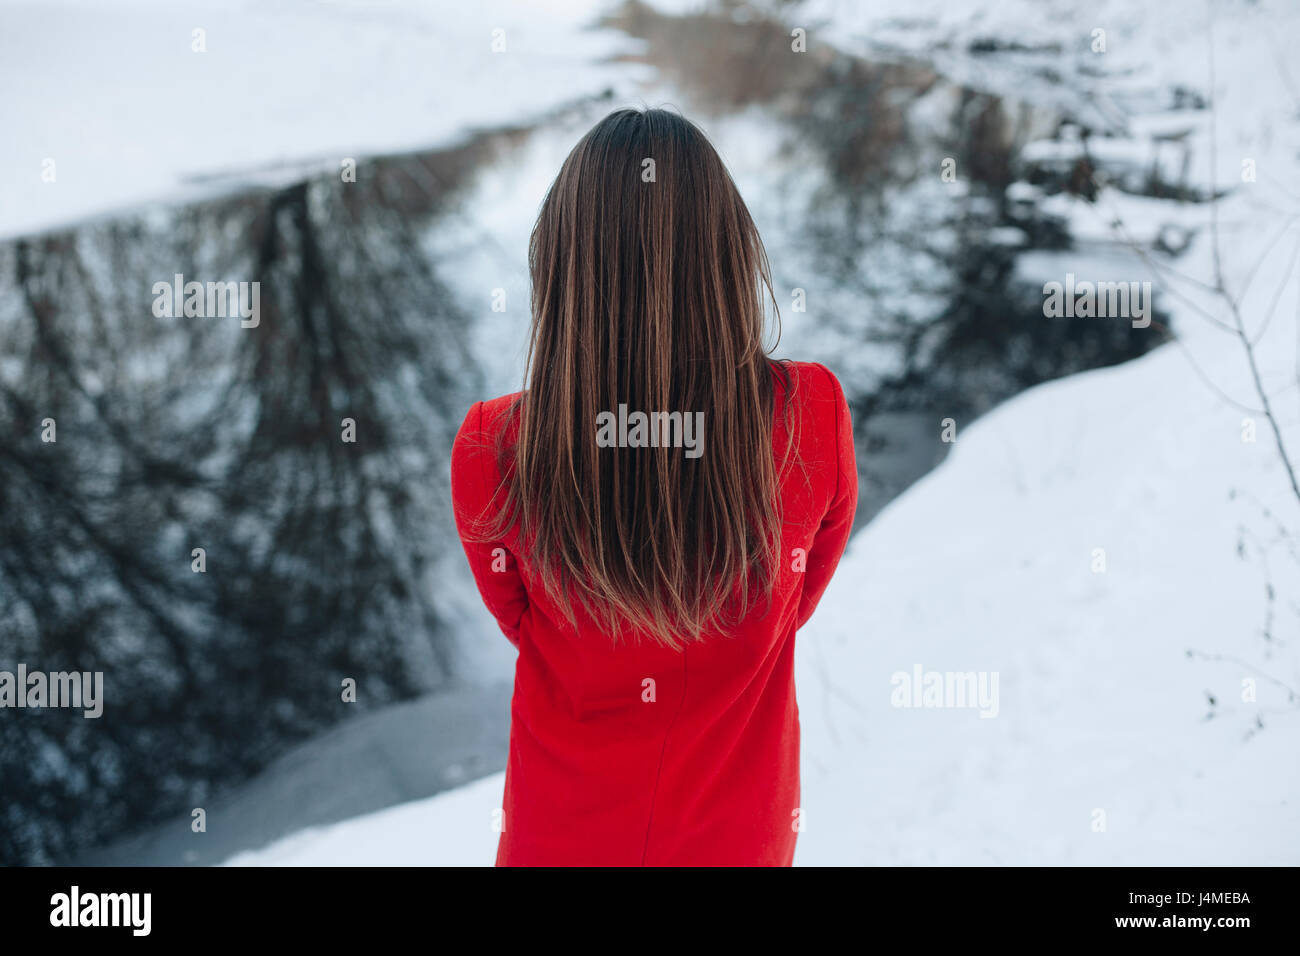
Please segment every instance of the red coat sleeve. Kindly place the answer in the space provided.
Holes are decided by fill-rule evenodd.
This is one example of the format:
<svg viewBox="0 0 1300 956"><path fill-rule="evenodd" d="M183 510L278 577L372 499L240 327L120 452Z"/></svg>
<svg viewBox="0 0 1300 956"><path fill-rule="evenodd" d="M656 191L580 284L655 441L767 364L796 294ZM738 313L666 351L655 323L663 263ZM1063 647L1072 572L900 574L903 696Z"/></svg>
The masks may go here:
<svg viewBox="0 0 1300 956"><path fill-rule="evenodd" d="M469 411L454 441L451 459L451 490L455 522L477 586L485 605L507 638L518 648L520 640L520 623L528 605L528 598L515 557L502 541L472 541L485 520L493 518L503 496L497 494L500 477L496 466L494 440L483 430L483 402L478 402Z"/></svg>
<svg viewBox="0 0 1300 956"><path fill-rule="evenodd" d="M858 481L852 424L846 399L839 382L824 366L817 365L829 381L829 390L833 404L835 425L834 436L836 486L827 511L816 533L808 554L796 627L802 627L811 616L830 581L848 542L856 509L858 494Z"/></svg>

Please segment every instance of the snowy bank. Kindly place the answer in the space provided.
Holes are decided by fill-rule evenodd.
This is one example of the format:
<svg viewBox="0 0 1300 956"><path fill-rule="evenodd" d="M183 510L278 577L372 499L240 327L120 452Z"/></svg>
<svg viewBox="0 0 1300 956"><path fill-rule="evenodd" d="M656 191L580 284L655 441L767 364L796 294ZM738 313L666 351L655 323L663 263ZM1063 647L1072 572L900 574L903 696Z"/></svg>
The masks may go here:
<svg viewBox="0 0 1300 956"><path fill-rule="evenodd" d="M340 168L341 161L443 144L470 130L535 119L550 108L624 83L637 69L608 62L627 42L611 31L589 29L594 9L572 0L496 0L452 7L413 0L227 3L198 0L180 4L159 0L122 0L110 6L79 0L0 0L0 63L11 94L0 100L0 238L72 223L147 201L174 201L248 183L292 181L308 171Z"/></svg>

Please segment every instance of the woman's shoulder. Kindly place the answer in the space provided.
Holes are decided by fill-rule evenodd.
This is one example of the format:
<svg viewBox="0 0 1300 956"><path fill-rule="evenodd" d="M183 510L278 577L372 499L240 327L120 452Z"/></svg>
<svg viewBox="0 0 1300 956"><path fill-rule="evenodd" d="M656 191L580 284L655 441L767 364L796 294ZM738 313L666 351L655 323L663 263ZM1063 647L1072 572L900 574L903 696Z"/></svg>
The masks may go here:
<svg viewBox="0 0 1300 956"><path fill-rule="evenodd" d="M517 423L517 415L511 414L522 393L517 392L476 402L469 408L455 436L451 456L453 496L459 496L467 486L465 477L474 476L468 486L472 488L480 482L501 474L499 454L502 444L500 440L502 429Z"/></svg>
<svg viewBox="0 0 1300 956"><path fill-rule="evenodd" d="M785 359L772 361L773 372L780 389L785 389L788 380L792 399L808 402L828 402L837 405L845 401L842 387L837 377L826 365L818 362Z"/></svg>
<svg viewBox="0 0 1300 956"><path fill-rule="evenodd" d="M512 413L523 393L515 392L475 402L468 410L458 430L457 440L493 436L514 417Z"/></svg>
<svg viewBox="0 0 1300 956"><path fill-rule="evenodd" d="M852 458L852 417L843 389L837 377L826 365L816 362L786 360L772 365L775 380L775 412L780 422L780 428L786 435L797 435L796 442L809 461L833 462Z"/></svg>

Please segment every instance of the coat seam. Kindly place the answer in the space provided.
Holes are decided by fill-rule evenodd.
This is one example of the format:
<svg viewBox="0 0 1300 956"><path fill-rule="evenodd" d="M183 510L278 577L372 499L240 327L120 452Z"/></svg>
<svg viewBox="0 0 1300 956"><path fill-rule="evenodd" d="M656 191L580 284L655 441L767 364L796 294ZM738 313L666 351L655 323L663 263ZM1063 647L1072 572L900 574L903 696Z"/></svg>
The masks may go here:
<svg viewBox="0 0 1300 956"><path fill-rule="evenodd" d="M833 452L835 460L836 486L831 501L837 501L839 493L842 465L840 458L840 428L839 413L840 409L838 400L839 392L837 381L824 364L818 362L818 366L826 375L830 386L832 402L834 403L833 415L834 421L834 427Z"/></svg>

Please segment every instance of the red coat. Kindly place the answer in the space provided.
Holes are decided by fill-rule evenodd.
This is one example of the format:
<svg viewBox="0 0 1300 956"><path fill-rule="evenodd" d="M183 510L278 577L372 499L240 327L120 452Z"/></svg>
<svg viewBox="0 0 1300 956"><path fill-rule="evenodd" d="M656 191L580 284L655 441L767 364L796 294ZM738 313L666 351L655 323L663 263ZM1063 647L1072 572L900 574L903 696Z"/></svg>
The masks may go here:
<svg viewBox="0 0 1300 956"><path fill-rule="evenodd" d="M780 493L783 518L782 558L770 612L761 603L732 638L710 637L676 651L648 640L614 643L577 608L579 629L575 631L542 592L514 537L492 544L464 543L470 565L486 606L517 650L510 742L497 865L791 865L800 813L799 726L794 681L794 636L811 615L848 542L857 499L857 476L849 410L837 379L819 363L791 363L792 413L808 480L796 465L790 468ZM452 496L462 538L489 506L501 478L492 449L501 412L515 395L474 404L461 427L452 454ZM776 376L774 447L778 462L788 439L780 379ZM492 570L494 548L505 548L505 570Z"/></svg>

